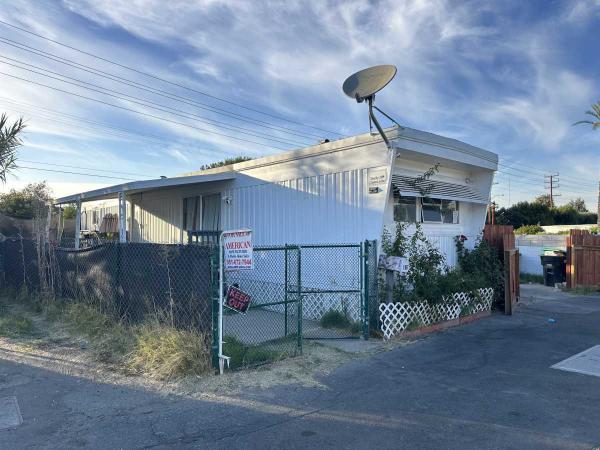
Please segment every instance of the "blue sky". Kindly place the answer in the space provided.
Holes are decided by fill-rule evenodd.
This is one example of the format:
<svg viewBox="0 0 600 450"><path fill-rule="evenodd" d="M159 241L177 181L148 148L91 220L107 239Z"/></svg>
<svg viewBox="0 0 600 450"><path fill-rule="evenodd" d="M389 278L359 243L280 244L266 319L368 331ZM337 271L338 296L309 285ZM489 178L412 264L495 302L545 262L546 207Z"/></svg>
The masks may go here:
<svg viewBox="0 0 600 450"><path fill-rule="evenodd" d="M493 198L501 204L530 198L544 191L543 173L560 172L560 203L581 195L591 209L595 208L600 170L600 131L572 126L600 96L600 60L597 56L597 31L600 20L600 0L484 2L429 0L412 1L280 2L230 1L92 0L32 1L12 0L9 8L0 8L0 20L188 88L164 82L0 24L0 110L26 117L28 128L21 154L21 166L137 179L182 173L205 163L236 155L259 156L368 130L365 108L343 96L341 82L352 72L374 64L396 64L399 74L378 98L378 105L404 125L453 137L498 153L502 161ZM125 181L21 168L3 189L47 179L57 196ZM59 81L68 75L70 83L85 83L95 91ZM56 57L69 59L71 66L58 62ZM313 127L285 121L281 117Z"/></svg>

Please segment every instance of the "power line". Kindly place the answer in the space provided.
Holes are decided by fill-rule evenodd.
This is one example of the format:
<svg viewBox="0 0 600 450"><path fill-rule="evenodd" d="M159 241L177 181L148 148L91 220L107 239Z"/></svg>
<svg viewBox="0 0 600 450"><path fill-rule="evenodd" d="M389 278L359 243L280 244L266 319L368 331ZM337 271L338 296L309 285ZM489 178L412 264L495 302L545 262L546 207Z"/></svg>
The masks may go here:
<svg viewBox="0 0 600 450"><path fill-rule="evenodd" d="M88 167L68 165L63 164L51 163L39 161L35 161L22 159L18 158L17 162L23 162L37 164L43 164L52 166L72 168L79 169L96 171L103 172L108 172L112 173L119 174L131 175L141 177L148 177L148 174L142 174L111 170L113 169L100 169Z"/></svg>
<svg viewBox="0 0 600 450"><path fill-rule="evenodd" d="M61 42L33 32L1 20L0 22L4 25L48 41L77 52L116 66L180 88L232 105L260 114L280 120L332 134L342 135L339 133L327 130L280 116L249 107L243 105L181 84L166 79L141 70L110 60Z"/></svg>
<svg viewBox="0 0 600 450"><path fill-rule="evenodd" d="M201 116L196 114L174 108L137 97L131 96L125 93L106 88L44 69L43 70L56 74L67 79L75 80L77 82L71 82L34 70L0 60L0 63L14 67L71 85L132 103L184 118L195 120L199 122L252 136L285 144L306 146L306 143L280 139L277 136L255 132L252 130ZM38 68L39 67L24 63L23 64ZM0 58L12 59L0 55ZM100 89L93 88L84 85L93 86Z"/></svg>
<svg viewBox="0 0 600 450"><path fill-rule="evenodd" d="M10 108L22 114L37 115L47 120L57 121L54 116L50 117L43 115L47 112L56 115L63 116L70 120L74 120L95 126L101 129L108 129L145 138L145 139L163 144L172 144L173 142L157 135L150 134L119 127L106 122L96 121L90 120L83 117L44 107L33 105L23 102L19 102L0 96L0 100L11 104ZM20 108L25 108L25 110L29 110L34 109L34 114L29 111L24 112L11 105L16 105ZM70 125L74 125L73 122L62 122L58 121L58 123L62 123ZM121 136L118 134L110 134L116 136ZM80 124L74 124L80 126Z"/></svg>
<svg viewBox="0 0 600 450"><path fill-rule="evenodd" d="M68 171L59 170L55 169L48 169L26 166L18 166L17 169L24 169L41 171L68 174L81 175L93 177L112 179L124 180L129 181L136 181L136 179L127 178L121 177L116 177L104 175L84 173Z"/></svg>
<svg viewBox="0 0 600 450"><path fill-rule="evenodd" d="M64 65L134 88L154 94L175 101L193 106L196 108L208 111L244 122L251 123L266 128L302 137L322 139L323 136L300 131L265 121L229 111L218 107L180 96L176 94L156 88L103 71L36 48L2 37L0 37L0 42L5 44Z"/></svg>
<svg viewBox="0 0 600 450"><path fill-rule="evenodd" d="M192 125L140 111L106 102L69 91L58 88L41 83L21 77L3 72L0 71L0 74L29 83L48 88L53 90L71 95L98 103L152 118L163 121L183 126L204 132L221 136L240 141L255 144L260 146L283 150L289 150L280 146L269 145L251 140L237 137L222 133L198 127Z"/></svg>

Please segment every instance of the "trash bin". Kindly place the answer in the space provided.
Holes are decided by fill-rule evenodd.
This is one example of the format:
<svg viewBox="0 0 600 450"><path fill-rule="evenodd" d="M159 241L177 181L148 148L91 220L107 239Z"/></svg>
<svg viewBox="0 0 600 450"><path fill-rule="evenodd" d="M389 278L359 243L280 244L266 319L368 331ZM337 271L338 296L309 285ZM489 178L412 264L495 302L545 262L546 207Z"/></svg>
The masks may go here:
<svg viewBox="0 0 600 450"><path fill-rule="evenodd" d="M543 265L544 283L547 286L553 286L557 283L561 283L566 281L566 257L565 253L556 251L554 254L545 254L540 256L542 267Z"/></svg>

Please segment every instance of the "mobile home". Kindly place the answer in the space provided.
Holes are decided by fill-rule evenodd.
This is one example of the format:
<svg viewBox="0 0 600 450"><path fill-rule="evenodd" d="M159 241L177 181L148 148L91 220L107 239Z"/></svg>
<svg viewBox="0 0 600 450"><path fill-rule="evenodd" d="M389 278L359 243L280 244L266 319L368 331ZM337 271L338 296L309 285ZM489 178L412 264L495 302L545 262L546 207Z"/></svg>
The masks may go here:
<svg viewBox="0 0 600 450"><path fill-rule="evenodd" d="M86 217L83 227L91 228L103 221L98 207L88 203L102 201L102 211L119 212L120 241L160 243L184 243L213 239L221 230L246 228L253 230L254 245L270 245L290 243L343 243L380 239L384 227L392 228L397 221L421 223L425 233L444 253L450 266L455 263L454 236L465 235L473 243L483 228L494 174L499 161L496 154L453 139L409 128L396 127L385 130L392 149L387 148L380 135L363 134L292 151L208 170L191 172L175 177L125 183L97 190L70 195L57 200L58 204L77 203L80 220ZM439 170L428 179L426 193L419 186L419 176L435 165ZM95 218L97 224L89 223L89 217Z"/></svg>

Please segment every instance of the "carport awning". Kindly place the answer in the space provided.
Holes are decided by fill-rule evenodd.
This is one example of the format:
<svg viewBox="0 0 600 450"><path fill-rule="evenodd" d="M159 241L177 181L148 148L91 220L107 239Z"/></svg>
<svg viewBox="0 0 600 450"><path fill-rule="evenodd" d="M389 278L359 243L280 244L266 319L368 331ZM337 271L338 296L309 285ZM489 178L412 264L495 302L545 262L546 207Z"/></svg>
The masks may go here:
<svg viewBox="0 0 600 450"><path fill-rule="evenodd" d="M392 184L394 188L401 196L424 197L428 197L449 200L455 200L483 204L488 204L488 196L476 190L470 186L450 183L434 180L420 180L416 178L400 175L392 175ZM420 192L426 192L425 196Z"/></svg>
<svg viewBox="0 0 600 450"><path fill-rule="evenodd" d="M236 172L224 172L220 173L155 179L136 181L71 195L60 198L56 200L55 204L60 204L71 203L79 201L87 201L102 200L117 197L121 192L132 194L166 188L220 181L233 180L236 176Z"/></svg>

